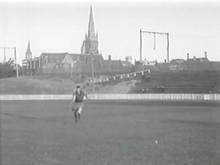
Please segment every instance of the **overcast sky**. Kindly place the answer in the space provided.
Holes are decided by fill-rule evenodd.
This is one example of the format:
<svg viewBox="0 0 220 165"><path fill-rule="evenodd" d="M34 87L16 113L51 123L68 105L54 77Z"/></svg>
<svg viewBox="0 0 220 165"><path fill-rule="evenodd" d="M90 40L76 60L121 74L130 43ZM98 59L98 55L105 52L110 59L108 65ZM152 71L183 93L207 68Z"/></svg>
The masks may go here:
<svg viewBox="0 0 220 165"><path fill-rule="evenodd" d="M208 51L208 56L210 60L216 60L220 61L220 3L212 1L212 3L204 2L188 3L179 2L177 3L172 1L172 3L162 2L158 0L145 2L139 0L136 3L124 0L102 3L98 1L79 3L72 3L68 1L43 1L39 2L33 1L20 1L14 2L10 0L8 2L4 1L0 1L0 46L16 46L20 62L23 58L27 47L28 40L30 40L33 56L38 56L43 52L59 52L80 53L80 49L88 28L89 10L91 4L93 8L96 31L99 33L99 48L105 59L110 53L113 59L124 59L125 56L131 56L135 59L139 59L139 31L141 27L144 30L166 32L170 32L170 59L181 58L186 59L186 53L189 52L191 57L194 56L200 57L204 56L204 51ZM156 50L153 49L153 35L144 34L143 39L143 57L151 61L157 59L159 62L166 58L166 39L162 36L156 36ZM2 61L4 51L0 50L0 56ZM9 51L7 54L11 54Z"/></svg>

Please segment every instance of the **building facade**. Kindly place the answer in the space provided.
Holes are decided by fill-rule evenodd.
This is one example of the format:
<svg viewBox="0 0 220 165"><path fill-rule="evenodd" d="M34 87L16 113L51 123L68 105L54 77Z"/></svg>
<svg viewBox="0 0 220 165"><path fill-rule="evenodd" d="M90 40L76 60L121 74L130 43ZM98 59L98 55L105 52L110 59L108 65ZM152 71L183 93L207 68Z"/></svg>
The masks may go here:
<svg viewBox="0 0 220 165"><path fill-rule="evenodd" d="M99 52L98 45L98 34L95 30L95 27L92 7L90 7L89 21L88 26L88 31L85 35L85 38L82 44L81 49L81 54L77 53L69 53L65 52L61 53L41 53L40 56L33 59L30 49L30 43L29 41L27 51L25 56L27 61L33 61L29 64L33 67L34 65L34 72L50 74L52 73L61 74L68 74L72 75L77 74L82 74L91 75L92 69L93 69L95 74L109 74L120 73L131 72L134 66L127 60L123 61L119 60L112 60L111 58L106 60L103 57Z"/></svg>

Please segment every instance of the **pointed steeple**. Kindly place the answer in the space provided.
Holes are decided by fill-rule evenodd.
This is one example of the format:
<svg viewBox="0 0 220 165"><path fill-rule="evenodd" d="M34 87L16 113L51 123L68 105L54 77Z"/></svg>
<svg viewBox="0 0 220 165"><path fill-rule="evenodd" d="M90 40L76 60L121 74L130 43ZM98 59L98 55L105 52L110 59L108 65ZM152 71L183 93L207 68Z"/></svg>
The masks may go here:
<svg viewBox="0 0 220 165"><path fill-rule="evenodd" d="M31 59L32 57L32 53L30 47L30 41L28 41L28 45L27 50L25 55L26 57L26 59Z"/></svg>
<svg viewBox="0 0 220 165"><path fill-rule="evenodd" d="M92 6L90 6L90 14L89 18L88 31L88 37L89 39L93 39L95 36L95 28L93 14Z"/></svg>
<svg viewBox="0 0 220 165"><path fill-rule="evenodd" d="M90 6L90 13L89 18L88 31L86 35L85 36L85 40L83 42L81 49L81 53L84 54L99 54L98 47L98 33L95 32L95 28L93 14L92 6Z"/></svg>
<svg viewBox="0 0 220 165"><path fill-rule="evenodd" d="M30 41L29 39L28 44L27 52L31 52L30 47Z"/></svg>

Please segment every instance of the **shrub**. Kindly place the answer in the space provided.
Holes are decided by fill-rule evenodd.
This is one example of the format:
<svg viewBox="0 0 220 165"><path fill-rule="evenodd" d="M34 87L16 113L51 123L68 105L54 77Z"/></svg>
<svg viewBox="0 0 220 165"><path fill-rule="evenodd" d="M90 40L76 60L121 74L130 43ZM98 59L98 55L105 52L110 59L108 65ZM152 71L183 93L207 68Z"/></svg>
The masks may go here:
<svg viewBox="0 0 220 165"><path fill-rule="evenodd" d="M16 72L13 66L7 63L0 63L0 78L3 78L16 76Z"/></svg>

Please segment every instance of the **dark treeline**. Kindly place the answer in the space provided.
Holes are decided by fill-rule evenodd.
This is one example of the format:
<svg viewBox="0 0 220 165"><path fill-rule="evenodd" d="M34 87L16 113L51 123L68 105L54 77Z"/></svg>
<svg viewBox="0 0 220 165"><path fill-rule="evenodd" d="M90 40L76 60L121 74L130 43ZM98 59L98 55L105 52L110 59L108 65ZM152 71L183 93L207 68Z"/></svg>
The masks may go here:
<svg viewBox="0 0 220 165"><path fill-rule="evenodd" d="M0 78L12 77L16 76L16 72L14 68L11 64L7 63L0 63Z"/></svg>

